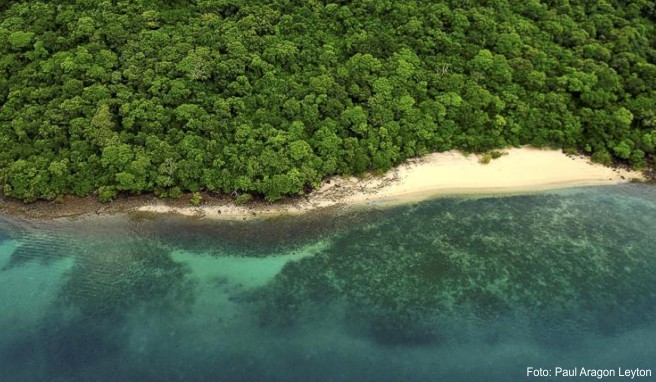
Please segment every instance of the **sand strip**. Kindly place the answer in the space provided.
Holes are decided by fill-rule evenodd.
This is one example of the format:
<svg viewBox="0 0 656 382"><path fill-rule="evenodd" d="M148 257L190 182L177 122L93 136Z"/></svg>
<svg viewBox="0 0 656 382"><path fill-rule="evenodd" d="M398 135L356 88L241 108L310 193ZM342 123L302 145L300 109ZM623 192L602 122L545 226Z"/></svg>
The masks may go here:
<svg viewBox="0 0 656 382"><path fill-rule="evenodd" d="M627 182L633 179L645 179L640 172L612 168L590 162L588 158L579 156L569 156L558 150L539 149L524 147L504 150L504 155L486 164L480 163L480 155L465 156L455 151L432 154L406 163L379 177L367 177L363 179L336 177L326 180L321 188L304 197L286 202L252 206L218 205L203 205L199 207L171 207L163 201L139 207L140 212L171 213L217 219L239 219L286 214L294 214L339 205L381 204L386 205L397 204L421 200L442 195L469 194L490 194L530 192L558 188L597 185L609 185Z"/></svg>

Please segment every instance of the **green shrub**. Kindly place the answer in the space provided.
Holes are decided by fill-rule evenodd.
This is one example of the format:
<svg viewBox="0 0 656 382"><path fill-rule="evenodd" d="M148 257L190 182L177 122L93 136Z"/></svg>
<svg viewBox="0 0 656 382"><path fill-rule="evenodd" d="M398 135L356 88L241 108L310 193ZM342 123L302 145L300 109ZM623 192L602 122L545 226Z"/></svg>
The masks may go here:
<svg viewBox="0 0 656 382"><path fill-rule="evenodd" d="M577 149L573 147L568 147L563 149L563 152L568 155L577 155L578 153Z"/></svg>
<svg viewBox="0 0 656 382"><path fill-rule="evenodd" d="M504 155L504 153L500 151L490 151L491 159L497 159Z"/></svg>
<svg viewBox="0 0 656 382"><path fill-rule="evenodd" d="M103 186L98 189L98 198L101 203L108 203L115 199L118 193L115 187L111 186Z"/></svg>
<svg viewBox="0 0 656 382"><path fill-rule="evenodd" d="M192 195L192 196L190 200L191 205L196 206L200 206L203 200L203 198L200 193L196 192Z"/></svg>
<svg viewBox="0 0 656 382"><path fill-rule="evenodd" d="M236 205L242 205L247 203L252 200L252 195L248 193L244 193L236 197L235 202Z"/></svg>
<svg viewBox="0 0 656 382"><path fill-rule="evenodd" d="M168 197L174 199L180 198L183 194L183 193L179 187L173 187L168 193Z"/></svg>
<svg viewBox="0 0 656 382"><path fill-rule="evenodd" d="M607 151L602 149L602 150L595 151L591 158L592 162L600 163L605 165L609 165L612 163L612 159L610 153Z"/></svg>

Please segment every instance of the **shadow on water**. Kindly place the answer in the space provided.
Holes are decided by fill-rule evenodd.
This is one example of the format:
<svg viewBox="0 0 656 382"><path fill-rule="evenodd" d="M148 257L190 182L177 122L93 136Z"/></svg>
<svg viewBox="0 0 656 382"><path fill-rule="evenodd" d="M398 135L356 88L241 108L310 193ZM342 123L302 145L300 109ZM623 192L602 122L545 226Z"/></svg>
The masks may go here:
<svg viewBox="0 0 656 382"><path fill-rule="evenodd" d="M9 337L9 342L1 344L2 364L11 364L14 372L7 375L25 375L16 380L30 380L39 379L46 375L54 380L88 380L84 373L107 360L121 356L129 346L130 332L126 330L126 320L135 313L173 319L187 315L194 302L194 282L188 276L189 270L182 264L172 260L169 247L153 240L124 235L121 240L95 235L79 238L64 232L34 233L22 239L22 243L10 256L10 260L2 272L18 271L30 264L40 264L40 272L50 272L59 267L63 259L72 259L72 266L63 272L61 286L55 290L42 319L35 324L30 332L19 332Z"/></svg>
<svg viewBox="0 0 656 382"><path fill-rule="evenodd" d="M36 262L45 265L49 265L57 261L70 256L75 253L75 248L72 248L71 244L58 237L39 235L37 236L28 236L24 238L16 249L12 253L8 262L2 267L1 271L7 271L26 264L30 262Z"/></svg>
<svg viewBox="0 0 656 382"><path fill-rule="evenodd" d="M66 282L62 288L57 303L76 307L83 316L97 319L116 320L130 310L140 307L166 309L193 304L193 285L185 277L188 271L183 264L174 262L167 247L151 240L139 240L125 243L98 242L83 246L75 264L70 271Z"/></svg>

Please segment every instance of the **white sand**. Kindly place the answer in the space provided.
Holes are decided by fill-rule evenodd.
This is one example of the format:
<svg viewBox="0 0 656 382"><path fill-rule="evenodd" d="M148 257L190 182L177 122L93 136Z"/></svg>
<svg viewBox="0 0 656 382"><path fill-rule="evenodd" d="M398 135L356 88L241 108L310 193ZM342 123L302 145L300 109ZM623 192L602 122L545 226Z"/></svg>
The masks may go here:
<svg viewBox="0 0 656 382"><path fill-rule="evenodd" d="M325 181L321 188L298 201L278 203L262 206L209 205L180 208L167 206L164 201L156 205L143 206L137 210L147 212L170 213L219 219L240 219L271 215L298 213L337 205L396 204L425 199L442 195L465 194L489 194L530 192L558 188L597 185L611 185L644 178L640 172L615 169L590 162L587 157L569 156L557 150L545 150L527 147L504 150L505 155L486 164L480 163L480 155L465 156L457 151L432 154L406 163L380 177L371 176L364 179L335 177Z"/></svg>

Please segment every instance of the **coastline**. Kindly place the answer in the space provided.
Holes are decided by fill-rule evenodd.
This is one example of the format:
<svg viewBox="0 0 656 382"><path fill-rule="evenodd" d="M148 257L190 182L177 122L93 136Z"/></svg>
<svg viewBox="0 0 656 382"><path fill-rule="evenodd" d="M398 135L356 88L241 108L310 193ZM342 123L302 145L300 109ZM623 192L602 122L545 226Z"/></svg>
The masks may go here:
<svg viewBox="0 0 656 382"><path fill-rule="evenodd" d="M237 206L231 197L204 195L203 202L199 207L190 206L188 196L177 200L167 200L148 195L122 197L109 204L101 204L93 197L80 198L66 197L63 203L39 202L27 205L17 201L3 201L0 212L35 219L49 219L98 214L129 213L156 214L174 214L211 219L232 220L241 220L282 215L292 215L329 208L351 207L371 205L386 206L414 202L441 196L528 193L560 188L618 184L636 180L646 180L645 175L640 172L594 164L587 157L566 154L558 150L523 147L500 150L505 154L485 164L479 162L482 155L474 154L466 156L456 151L430 154L421 158L410 160L381 176L351 177L333 177L324 181L321 187L306 195L288 198L275 203L253 202L243 206Z"/></svg>
<svg viewBox="0 0 656 382"><path fill-rule="evenodd" d="M634 179L645 180L645 176L640 172L614 168L592 163L587 157L566 155L559 150L546 150L529 147L503 149L504 155L485 164L480 163L481 155L465 155L456 151L430 154L421 158L411 160L397 167L380 177L370 176L363 179L334 177L324 182L322 187L291 204L286 202L254 207L230 205L226 206L206 205L198 207L171 207L163 201L138 208L139 212L164 213L175 213L187 216L200 216L211 219L237 219L288 214L299 214L328 207L369 205L386 206L415 202L441 196L527 193L562 188L626 183Z"/></svg>

